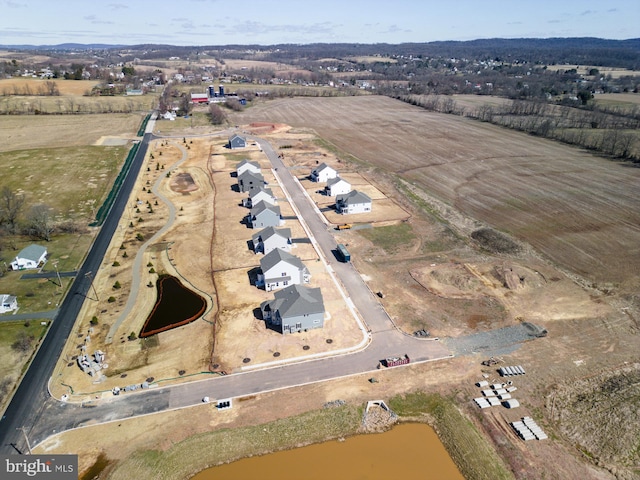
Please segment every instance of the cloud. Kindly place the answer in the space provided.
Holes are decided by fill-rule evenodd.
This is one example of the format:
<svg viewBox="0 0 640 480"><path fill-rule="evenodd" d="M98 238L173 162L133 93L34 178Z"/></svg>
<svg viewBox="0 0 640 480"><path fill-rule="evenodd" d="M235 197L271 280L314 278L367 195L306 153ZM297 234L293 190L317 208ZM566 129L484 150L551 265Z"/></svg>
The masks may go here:
<svg viewBox="0 0 640 480"><path fill-rule="evenodd" d="M16 8L14 9L21 8L25 8L28 6L27 5L23 3L19 3L9 0L2 0L4 1L0 1L0 5L5 6L9 8Z"/></svg>
<svg viewBox="0 0 640 480"><path fill-rule="evenodd" d="M592 15L597 13L597 11L591 10L586 10L582 12L579 14L582 16Z"/></svg>
<svg viewBox="0 0 640 480"><path fill-rule="evenodd" d="M613 13L618 11L618 9L616 8L610 8L612 9L608 9L607 12L608 13Z"/></svg>
<svg viewBox="0 0 640 480"><path fill-rule="evenodd" d="M401 28L394 24L395 25L390 25L387 29L380 32L384 34L388 33L393 34L401 32L402 33L409 33L412 31L410 30Z"/></svg>
<svg viewBox="0 0 640 480"><path fill-rule="evenodd" d="M94 15L89 15L82 18L92 23L93 24L114 24L114 22L112 21L101 20L99 19Z"/></svg>
<svg viewBox="0 0 640 480"><path fill-rule="evenodd" d="M115 11L129 8L129 6L125 4L115 3L114 3L106 5L113 11Z"/></svg>
<svg viewBox="0 0 640 480"><path fill-rule="evenodd" d="M521 25L524 23L521 21L512 21L514 22L509 22L506 24L511 25Z"/></svg>

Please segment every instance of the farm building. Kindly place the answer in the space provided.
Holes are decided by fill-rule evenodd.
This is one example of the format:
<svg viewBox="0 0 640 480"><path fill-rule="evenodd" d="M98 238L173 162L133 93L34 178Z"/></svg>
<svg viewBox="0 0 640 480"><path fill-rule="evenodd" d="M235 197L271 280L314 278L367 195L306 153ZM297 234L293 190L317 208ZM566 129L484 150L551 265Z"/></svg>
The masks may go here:
<svg viewBox="0 0 640 480"><path fill-rule="evenodd" d="M247 160L249 159L244 159L236 165L236 173L238 178L243 172L247 171L251 172L255 174L260 174L261 170L260 166L258 162Z"/></svg>
<svg viewBox="0 0 640 480"><path fill-rule="evenodd" d="M252 209L248 217L248 222L254 229L258 228L273 227L280 226L283 222L279 207L270 205L265 202L261 202Z"/></svg>
<svg viewBox="0 0 640 480"><path fill-rule="evenodd" d="M243 200L243 205L246 207L251 208L255 206L262 201L274 206L277 202L276 198L270 188L267 188L263 186L259 186L255 188L250 188L249 193L249 197Z"/></svg>
<svg viewBox="0 0 640 480"><path fill-rule="evenodd" d="M228 146L230 149L245 148L246 146L246 139L236 134L233 134L229 139Z"/></svg>
<svg viewBox="0 0 640 480"><path fill-rule="evenodd" d="M273 227L268 227L255 234L252 238L254 252L267 254L276 249L280 249L289 252L291 249L292 242L291 237L291 230L288 228L277 229Z"/></svg>
<svg viewBox="0 0 640 480"><path fill-rule="evenodd" d="M258 274L256 286L263 288L268 292L292 285L298 285L310 283L310 275L309 271L299 258L281 249L274 249L263 257L260 262L261 272Z"/></svg>
<svg viewBox="0 0 640 480"><path fill-rule="evenodd" d="M274 300L263 302L260 306L263 319L270 325L274 327L283 334L293 333L311 329L323 328L325 311L321 289L305 287L300 285L292 285L274 293Z"/></svg>
<svg viewBox="0 0 640 480"><path fill-rule="evenodd" d="M351 190L351 184L345 180L338 176L327 180L327 184L325 188L325 194L328 196L336 196L342 194L348 194Z"/></svg>
<svg viewBox="0 0 640 480"><path fill-rule="evenodd" d="M37 269L45 264L47 256L47 251L46 247L34 244L32 244L19 252L19 253L11 263L11 270Z"/></svg>
<svg viewBox="0 0 640 480"><path fill-rule="evenodd" d="M18 309L17 297L12 295L0 294L0 314L16 310Z"/></svg>
<svg viewBox="0 0 640 480"><path fill-rule="evenodd" d="M244 171L238 178L238 186L240 192L249 192L249 190L255 187L261 187L265 185L264 177L259 173L254 173L250 171Z"/></svg>
<svg viewBox="0 0 640 480"><path fill-rule="evenodd" d="M372 201L370 197L364 193L354 190L347 194L337 195L336 198L336 212L343 214L353 214L370 212L372 208Z"/></svg>
<svg viewBox="0 0 640 480"><path fill-rule="evenodd" d="M317 182L327 182L329 179L337 177L337 171L325 163L323 163L315 167L311 172L310 177L312 181Z"/></svg>
<svg viewBox="0 0 640 480"><path fill-rule="evenodd" d="M209 103L208 95L205 93L191 93L191 101L193 104L208 103Z"/></svg>

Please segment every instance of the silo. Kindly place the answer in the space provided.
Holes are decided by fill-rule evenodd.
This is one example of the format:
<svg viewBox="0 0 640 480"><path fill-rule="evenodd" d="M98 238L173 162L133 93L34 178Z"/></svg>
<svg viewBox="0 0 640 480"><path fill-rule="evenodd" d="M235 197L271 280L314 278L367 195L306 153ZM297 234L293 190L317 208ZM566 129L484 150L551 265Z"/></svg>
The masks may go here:
<svg viewBox="0 0 640 480"><path fill-rule="evenodd" d="M220 97L224 97L225 93L224 95L224 87L225 86L221 85L219 87L219 95Z"/></svg>
<svg viewBox="0 0 640 480"><path fill-rule="evenodd" d="M208 88L208 97L211 98L215 97L215 87L212 85L211 84Z"/></svg>

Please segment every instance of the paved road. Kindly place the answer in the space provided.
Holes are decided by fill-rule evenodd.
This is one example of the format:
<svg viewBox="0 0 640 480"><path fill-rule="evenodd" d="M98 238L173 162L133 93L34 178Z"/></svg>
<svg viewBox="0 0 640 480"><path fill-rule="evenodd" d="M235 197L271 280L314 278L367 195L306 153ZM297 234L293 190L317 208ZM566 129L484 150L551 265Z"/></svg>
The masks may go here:
<svg viewBox="0 0 640 480"><path fill-rule="evenodd" d="M24 427L28 436L43 421L42 415L49 399L47 386L57 359L61 354L64 344L70 333L91 286L91 274L99 269L107 248L115 231L143 162L152 134L145 134L128 174L122 185L121 190L111 209L71 287L38 350L34 359L6 410L3 418L0 422L0 454L23 452L27 450L23 433L17 429Z"/></svg>
<svg viewBox="0 0 640 480"><path fill-rule="evenodd" d="M407 353L413 362L434 360L449 357L450 351L443 342L415 338L403 334L394 326L376 298L352 265L338 262L332 254L335 242L327 226L298 182L287 170L268 143L256 138L273 163L284 188L302 216L312 240L319 248L327 263L338 275L350 299L358 309L367 326L363 334L363 346L368 343L367 347L356 352L257 370L250 370L227 376L215 376L192 383L127 393L91 404L69 404L49 398L42 388L53 368L53 362L47 361L58 357L64 339L44 356L39 353L36 359L44 359L38 365L42 370L37 378L24 383L30 387L23 392L22 385L7 411L7 418L0 422L0 453L13 453L26 450L24 438L16 429L25 425L32 445L39 443L52 434L69 429L102 422L115 421L138 415L199 404L205 395L213 399L232 398L368 372L375 371L378 361L388 356ZM69 296L71 304L80 303L90 287L84 276L86 271L97 268L102 257L99 249L92 248L90 257L96 264L86 263L81 270ZM102 228L115 228L111 221L117 222L125 204L118 212L113 210ZM71 315L73 310L66 306L66 299L60 312ZM69 329L75 319L75 315L68 317L65 323Z"/></svg>
<svg viewBox="0 0 640 480"><path fill-rule="evenodd" d="M48 310L50 311L36 312L24 313L6 314L0 316L0 322L9 322L25 320L40 319L53 319L59 314L59 309Z"/></svg>

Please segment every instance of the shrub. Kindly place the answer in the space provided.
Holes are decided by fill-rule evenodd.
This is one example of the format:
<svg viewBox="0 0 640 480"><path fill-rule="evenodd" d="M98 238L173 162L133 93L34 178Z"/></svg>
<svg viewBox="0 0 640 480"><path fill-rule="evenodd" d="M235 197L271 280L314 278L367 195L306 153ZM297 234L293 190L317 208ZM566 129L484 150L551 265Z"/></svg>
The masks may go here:
<svg viewBox="0 0 640 480"><path fill-rule="evenodd" d="M149 273L153 274L157 272L155 270L153 267L149 269Z"/></svg>
<svg viewBox="0 0 640 480"><path fill-rule="evenodd" d="M120 264L118 261L114 261L112 264L113 267L117 267L121 265Z"/></svg>
<svg viewBox="0 0 640 480"><path fill-rule="evenodd" d="M125 251L122 256L123 258L127 258L128 256L127 252Z"/></svg>
<svg viewBox="0 0 640 480"><path fill-rule="evenodd" d="M131 332L128 337L128 340L131 341L135 340L137 338L137 334L136 336L135 332Z"/></svg>
<svg viewBox="0 0 640 480"><path fill-rule="evenodd" d="M120 289L121 287L121 285L119 281L117 281L113 284L113 288L116 289Z"/></svg>
<svg viewBox="0 0 640 480"><path fill-rule="evenodd" d="M148 262L147 267L153 267L153 263L152 262Z"/></svg>
<svg viewBox="0 0 640 480"><path fill-rule="evenodd" d="M93 325L97 325L99 321L97 317L98 316L93 316L91 320L90 319L90 324Z"/></svg>
<svg viewBox="0 0 640 480"><path fill-rule="evenodd" d="M108 303L114 303L116 300L116 298L112 296L111 296L107 299Z"/></svg>
<svg viewBox="0 0 640 480"><path fill-rule="evenodd" d="M139 241L143 241L144 240L144 236L140 233L137 233L136 235L136 239Z"/></svg>

